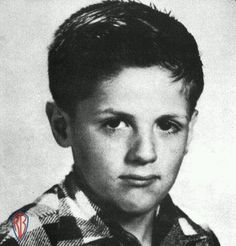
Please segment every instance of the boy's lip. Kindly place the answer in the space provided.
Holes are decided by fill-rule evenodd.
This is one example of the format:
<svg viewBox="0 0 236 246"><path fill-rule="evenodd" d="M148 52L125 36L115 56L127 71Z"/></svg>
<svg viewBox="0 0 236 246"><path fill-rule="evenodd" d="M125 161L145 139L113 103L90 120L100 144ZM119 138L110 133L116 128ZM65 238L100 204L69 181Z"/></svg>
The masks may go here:
<svg viewBox="0 0 236 246"><path fill-rule="evenodd" d="M145 180L143 181L152 179L156 179L159 177L156 175L142 175L132 174L128 174L126 175L121 175L118 177L122 179L126 179L141 180Z"/></svg>
<svg viewBox="0 0 236 246"><path fill-rule="evenodd" d="M142 175L132 174L129 174L125 175L120 175L119 178L126 182L128 184L132 186L139 187L143 187L151 185L154 182L160 177L156 175Z"/></svg>

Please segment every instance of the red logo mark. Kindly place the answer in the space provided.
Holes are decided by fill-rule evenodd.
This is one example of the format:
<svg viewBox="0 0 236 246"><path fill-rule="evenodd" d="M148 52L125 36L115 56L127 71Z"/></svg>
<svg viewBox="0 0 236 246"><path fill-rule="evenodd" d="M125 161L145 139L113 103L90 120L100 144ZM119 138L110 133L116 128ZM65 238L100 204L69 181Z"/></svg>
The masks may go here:
<svg viewBox="0 0 236 246"><path fill-rule="evenodd" d="M13 228L15 235L20 242L23 238L26 232L28 227L29 219L27 215L25 213L21 212L18 212L13 215L12 220Z"/></svg>

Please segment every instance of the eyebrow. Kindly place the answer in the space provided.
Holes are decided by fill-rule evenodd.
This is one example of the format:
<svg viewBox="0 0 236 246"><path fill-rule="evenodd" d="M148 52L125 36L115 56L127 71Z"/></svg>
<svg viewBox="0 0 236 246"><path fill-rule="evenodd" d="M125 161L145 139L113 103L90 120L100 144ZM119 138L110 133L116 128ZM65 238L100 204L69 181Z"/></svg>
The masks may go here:
<svg viewBox="0 0 236 246"><path fill-rule="evenodd" d="M162 115L158 118L161 119L167 119L165 118L171 119L178 118L185 119L189 121L190 120L189 116L185 115L171 114L164 114L166 115Z"/></svg>
<svg viewBox="0 0 236 246"><path fill-rule="evenodd" d="M112 108L107 108L107 109L96 112L96 115L111 114L115 115L132 120L136 119L135 118L134 116L128 113L126 113L121 111L117 111ZM172 114L166 114L162 115L156 119L162 120L160 119L172 119L179 118L183 119L190 120L189 116L187 115L179 115L174 113Z"/></svg>
<svg viewBox="0 0 236 246"><path fill-rule="evenodd" d="M130 120L134 120L135 117L132 115L131 114L120 111L117 111L112 108L107 108L107 109L96 112L96 115L111 114L122 117L123 118L129 119Z"/></svg>

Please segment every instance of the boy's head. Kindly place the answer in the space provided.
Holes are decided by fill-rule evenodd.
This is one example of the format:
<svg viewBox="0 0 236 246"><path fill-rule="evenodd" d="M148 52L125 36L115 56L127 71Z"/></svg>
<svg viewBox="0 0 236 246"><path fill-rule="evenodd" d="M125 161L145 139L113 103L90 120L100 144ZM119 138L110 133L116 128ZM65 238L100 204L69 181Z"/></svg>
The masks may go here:
<svg viewBox="0 0 236 246"><path fill-rule="evenodd" d="M189 102L190 113L192 113L203 88L203 77L202 66L197 45L193 37L182 24L168 14L160 12L154 7L150 7L143 4L132 1L127 2L115 0L116 1L107 1L89 6L80 10L74 14L61 25L55 35L55 38L49 49L49 70L48 68L51 93L57 105L72 116L78 102L90 96L100 82L117 74L124 68L129 67L147 67L158 65L170 71L174 82L183 79L183 90Z"/></svg>
<svg viewBox="0 0 236 246"><path fill-rule="evenodd" d="M75 170L82 174L88 186L98 199L109 204L121 211L136 214L148 213L153 210L167 194L174 182L179 170L182 160L188 148L197 114L195 110L196 103L203 89L203 80L202 65L196 43L192 35L187 32L186 28L172 17L155 9L137 2L107 1L102 3L89 6L72 15L59 29L56 33L55 39L49 50L49 72L50 88L56 104L47 103L47 112L54 136L59 144L64 147L71 146L75 162Z"/></svg>

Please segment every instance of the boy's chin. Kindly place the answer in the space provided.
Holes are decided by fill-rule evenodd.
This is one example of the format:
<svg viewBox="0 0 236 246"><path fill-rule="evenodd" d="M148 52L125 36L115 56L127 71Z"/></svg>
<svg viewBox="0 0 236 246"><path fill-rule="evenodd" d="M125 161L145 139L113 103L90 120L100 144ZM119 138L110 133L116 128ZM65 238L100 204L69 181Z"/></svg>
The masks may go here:
<svg viewBox="0 0 236 246"><path fill-rule="evenodd" d="M116 205L118 205L117 208L120 212L129 215L137 216L140 215L144 215L156 210L158 206L159 205L157 201L153 202L148 202L141 198L139 199L141 200L134 202L136 201L126 201Z"/></svg>

